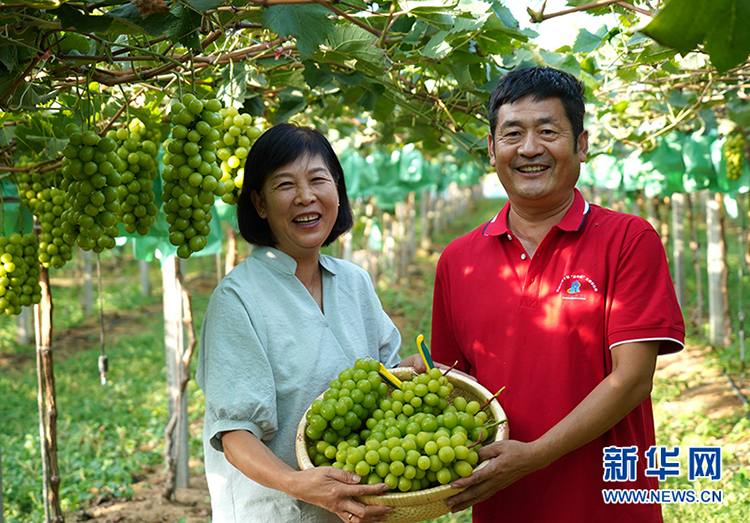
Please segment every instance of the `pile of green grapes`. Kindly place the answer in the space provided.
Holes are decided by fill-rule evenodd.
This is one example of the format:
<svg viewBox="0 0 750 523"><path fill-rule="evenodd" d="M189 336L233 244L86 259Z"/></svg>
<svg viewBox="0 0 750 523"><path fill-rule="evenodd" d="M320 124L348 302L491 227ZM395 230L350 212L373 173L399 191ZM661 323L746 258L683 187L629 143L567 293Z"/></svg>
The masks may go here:
<svg viewBox="0 0 750 523"><path fill-rule="evenodd" d="M117 226L120 207L118 188L121 184L121 173L125 171L128 164L123 158L127 158L130 153L126 148L118 146L116 141L110 137L101 137L92 130L81 131L76 124L68 124L65 129L70 141L63 150L62 170L63 178L60 188L65 192L65 200L71 207L63 212L62 217L69 224L61 226L64 240L70 245L74 243L84 250L92 250L98 253L115 246L115 238L120 234Z"/></svg>
<svg viewBox="0 0 750 523"><path fill-rule="evenodd" d="M73 225L63 219L63 213L71 207L65 197L65 192L56 187L59 174L52 172L42 174L35 171L25 171L18 174L17 179L19 196L22 204L26 206L37 219L40 230L38 248L38 261L46 268L54 267L59 269L72 258L72 246L75 242L75 236L64 237L66 231L73 231ZM34 164L29 159L23 156L16 165L23 168L30 167Z"/></svg>
<svg viewBox="0 0 750 523"><path fill-rule="evenodd" d="M23 306L29 306L40 301L41 297L41 287L39 283L39 268L37 260L37 252L38 248L36 235L32 233L24 234L14 233L7 237L0 235L0 310L7 315L17 315L21 313Z"/></svg>
<svg viewBox="0 0 750 523"><path fill-rule="evenodd" d="M725 161L725 166L728 180L736 180L740 178L742 174L745 162L745 139L742 133L735 131L727 136L722 149Z"/></svg>
<svg viewBox="0 0 750 523"><path fill-rule="evenodd" d="M362 478L362 483L373 484L385 483L392 489L404 492L420 490L446 484L471 474L478 461L478 450L498 423L490 423L479 402L457 395L451 401L453 386L438 368L418 375L410 381L403 381L400 389L395 389L388 395L388 388L375 370L379 363L360 358L352 368L342 371L321 399L315 400L306 414L306 434L309 439L308 455L315 466L332 466L354 472Z"/></svg>
<svg viewBox="0 0 750 523"><path fill-rule="evenodd" d="M220 114L224 118L220 129L223 133L221 140L221 147L215 152L219 160L222 174L221 181L225 186L226 192L222 198L224 202L231 205L236 203L244 181L244 164L252 143L261 135L261 130L253 124L253 117L245 113L241 115L235 107L221 108Z"/></svg>
<svg viewBox="0 0 750 523"><path fill-rule="evenodd" d="M164 208L169 226L169 242L177 248L177 256L187 258L194 252L200 251L206 246L212 217L211 209L215 197L222 197L226 192L215 151L221 136L219 129L223 121L221 114L222 104L218 99L200 99L189 93L172 103L170 108L172 128L170 137L164 143L165 153L163 160L165 167L162 171Z"/></svg>
<svg viewBox="0 0 750 523"><path fill-rule="evenodd" d="M117 143L117 154L123 162L124 169L120 176L120 184L117 189L120 209L118 220L122 222L126 232L133 234L147 235L153 223L158 212L158 207L154 204L155 196L153 189L153 183L159 175L157 161L159 132L148 129L138 118L129 121L126 127L108 131L107 136Z"/></svg>

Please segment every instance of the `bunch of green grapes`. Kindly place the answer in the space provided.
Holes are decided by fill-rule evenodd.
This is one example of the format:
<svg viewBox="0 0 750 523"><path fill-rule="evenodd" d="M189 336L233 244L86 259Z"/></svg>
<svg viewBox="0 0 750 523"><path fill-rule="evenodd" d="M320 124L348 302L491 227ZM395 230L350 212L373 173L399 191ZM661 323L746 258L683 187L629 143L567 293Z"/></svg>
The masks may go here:
<svg viewBox="0 0 750 523"><path fill-rule="evenodd" d="M221 127L223 134L221 138L222 143L220 148L216 151L217 156L220 161L220 166L222 174L221 180L227 188L222 200L230 205L236 203L243 184L245 159L253 142L261 135L261 131L258 127L253 125L253 117L246 113L240 114L236 107L227 107L220 111L223 121Z"/></svg>
<svg viewBox="0 0 750 523"><path fill-rule="evenodd" d="M0 310L7 315L17 315L21 313L23 306L29 306L40 301L41 297L41 287L39 283L39 276L40 272L37 257L37 251L38 247L36 235L32 233L25 234L13 233L8 237L0 236Z"/></svg>
<svg viewBox="0 0 750 523"><path fill-rule="evenodd" d="M153 189L153 183L159 175L157 162L158 146L153 140L146 138L150 135L158 140L158 135L149 129L138 119L132 119L127 126L114 130L110 130L106 135L118 144L117 154L124 163L125 167L121 174L121 184L118 188L118 196L120 207L120 220L129 234L147 235L151 225L155 222L155 218L158 212L158 208L154 202L155 196Z"/></svg>
<svg viewBox="0 0 750 523"><path fill-rule="evenodd" d="M352 425L352 432L343 439L331 437L313 438L307 433L312 443L308 446L308 453L316 466L329 465L354 472L362 478L362 482L370 484L386 483L392 489L404 492L424 489L449 483L460 477L469 477L478 461L478 450L489 437L497 423L488 423L487 415L478 401L468 401L460 395L450 400L454 388L438 368L429 372L420 374L410 381L403 381L400 389L393 390L389 397L383 397L367 419L363 430L355 431L356 423ZM315 420L313 413L307 419L309 428Z"/></svg>
<svg viewBox="0 0 750 523"><path fill-rule="evenodd" d="M742 133L738 132L733 132L727 136L722 148L724 157L727 176L728 180L736 180L741 177L745 162L745 139Z"/></svg>
<svg viewBox="0 0 750 523"><path fill-rule="evenodd" d="M123 157L130 153L123 147L118 148L116 141L108 136L101 137L92 130L82 131L76 124L68 124L65 129L70 141L63 151L62 169L63 177L61 187L65 192L65 199L70 206L63 214L63 218L70 224L64 227L64 238L67 243L77 245L84 250L92 250L98 253L115 246L115 238L119 235L118 222L120 207L118 189L122 182L121 173L125 171L127 164Z"/></svg>
<svg viewBox="0 0 750 523"><path fill-rule="evenodd" d="M380 363L374 360L358 359L353 367L340 372L338 378L332 381L329 388L324 394L322 399L316 399L307 414L306 435L312 440L320 440L329 444L336 445L353 433L357 433L364 428L365 422L376 408L380 400L388 394L388 387L379 374Z"/></svg>
<svg viewBox="0 0 750 523"><path fill-rule="evenodd" d="M166 140L164 145L166 152L163 158L165 168L161 171L164 185L162 198L169 228L169 242L176 247L179 258L188 258L192 253L202 250L207 244L207 237L210 232L211 210L215 197L222 197L226 193L215 151L221 135L218 129L222 121L220 113L223 104L217 99L202 100L189 93L171 105L171 137Z"/></svg>
<svg viewBox="0 0 750 523"><path fill-rule="evenodd" d="M25 205L36 218L41 231L39 235L38 254L38 260L46 268L54 267L59 269L72 258L74 238L70 236L66 242L65 233L74 231L73 225L63 218L64 212L71 207L65 198L65 192L57 187L58 183L59 173L55 172L41 173L32 170L20 173L17 177L19 195L22 205ZM16 166L23 167L30 167L34 164L27 158L21 158Z"/></svg>

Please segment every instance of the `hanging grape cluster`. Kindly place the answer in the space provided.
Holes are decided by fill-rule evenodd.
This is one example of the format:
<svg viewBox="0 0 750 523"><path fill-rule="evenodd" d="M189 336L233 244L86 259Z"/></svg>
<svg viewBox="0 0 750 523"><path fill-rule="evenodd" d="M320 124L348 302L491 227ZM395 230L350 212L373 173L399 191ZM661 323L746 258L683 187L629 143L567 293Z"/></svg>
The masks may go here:
<svg viewBox="0 0 750 523"><path fill-rule="evenodd" d="M223 121L220 112L222 105L218 99L201 100L189 93L183 96L181 100L173 102L170 109L172 126L171 137L164 142L166 153L163 158L165 167L162 171L164 208L169 226L169 242L176 247L179 258L186 258L207 246L207 237L210 232L211 210L215 197L222 197L226 192L225 184L221 182L222 174L217 161L216 147L221 135L218 129Z"/></svg>
<svg viewBox="0 0 750 523"><path fill-rule="evenodd" d="M41 300L41 287L39 283L39 276L40 272L37 257L38 245L36 235L32 233L24 234L14 233L9 236L0 236L0 310L7 315L17 315L21 313L23 306L29 306Z"/></svg>
<svg viewBox="0 0 750 523"><path fill-rule="evenodd" d="M724 157L727 176L728 180L738 180L742 174L745 162L745 139L742 133L738 132L733 132L727 136L722 148Z"/></svg>
<svg viewBox="0 0 750 523"><path fill-rule="evenodd" d="M126 232L133 234L147 235L153 223L158 212L158 207L154 204L155 196L153 189L153 183L158 176L158 131L148 129L143 122L136 118L129 121L126 127L108 131L107 137L115 141L117 145L117 155L124 161L124 169L121 174L120 184L118 188L119 213L118 220L122 222Z"/></svg>
<svg viewBox="0 0 750 523"><path fill-rule="evenodd" d="M68 223L63 217L64 212L71 207L65 198L65 192L57 187L60 176L59 172L52 172L42 173L32 170L19 173L17 177L18 191L22 206L26 206L35 217L40 228L38 248L38 261L46 268L60 268L72 258L74 239L71 235L66 242L65 232L73 230L72 224ZM16 165L22 168L30 168L34 163L24 156Z"/></svg>
<svg viewBox="0 0 750 523"><path fill-rule="evenodd" d="M236 204L244 179L244 164L251 145L260 136L261 131L257 126L253 126L253 117L245 113L241 115L235 107L221 108L220 114L223 118L221 128L222 134L220 148L215 152L220 162L220 166L222 174L221 181L225 184L226 192L222 198L225 203Z"/></svg>
<svg viewBox="0 0 750 523"><path fill-rule="evenodd" d="M122 182L121 173L126 170L128 158L132 151L123 146L118 147L115 140L107 136L101 137L92 130L82 131L76 124L68 124L65 130L69 137L69 142L64 149L62 164L63 179L61 187L65 192L65 199L71 207L63 212L63 218L70 224L64 227L66 243L75 244L85 251L92 250L98 253L115 246L115 239L119 233L117 226L120 206L118 189Z"/></svg>

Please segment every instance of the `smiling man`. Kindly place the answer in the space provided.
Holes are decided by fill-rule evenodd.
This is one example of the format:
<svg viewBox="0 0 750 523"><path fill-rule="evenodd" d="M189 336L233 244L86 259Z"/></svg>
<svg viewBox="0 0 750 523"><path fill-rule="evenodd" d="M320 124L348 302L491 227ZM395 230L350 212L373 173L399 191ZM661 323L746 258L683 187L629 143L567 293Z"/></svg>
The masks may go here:
<svg viewBox="0 0 750 523"><path fill-rule="evenodd" d="M573 76L553 68L532 67L512 71L501 78L490 98L489 158L508 195L508 202L494 219L448 245L439 261L435 286L432 331L433 358L469 373L492 392L505 386L501 402L509 420L510 439L482 447L479 458L490 463L469 477L455 481L453 487L469 487L448 500L455 512L473 506L474 522L662 522L659 504L606 504L603 499L604 488L658 489L658 479L647 474L645 452L656 443L650 394L657 355L681 350L684 342L684 325L659 235L645 220L589 204L575 187L588 149L588 133L582 128L585 109L583 85ZM604 464L615 448L629 456L621 462L625 474L609 474Z"/></svg>

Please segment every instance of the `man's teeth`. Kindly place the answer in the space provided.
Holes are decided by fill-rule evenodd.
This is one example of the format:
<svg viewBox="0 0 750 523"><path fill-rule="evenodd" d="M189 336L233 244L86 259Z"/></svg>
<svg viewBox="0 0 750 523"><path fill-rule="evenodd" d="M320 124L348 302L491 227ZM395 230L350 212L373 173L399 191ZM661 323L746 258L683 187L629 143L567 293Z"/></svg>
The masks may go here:
<svg viewBox="0 0 750 523"><path fill-rule="evenodd" d="M321 217L317 216L311 216L307 217L304 217L295 219L294 222L297 223L304 224L311 223L316 221Z"/></svg>
<svg viewBox="0 0 750 523"><path fill-rule="evenodd" d="M518 169L522 172L528 173L539 172L547 169L547 167L545 166L530 166L526 167L522 167Z"/></svg>

